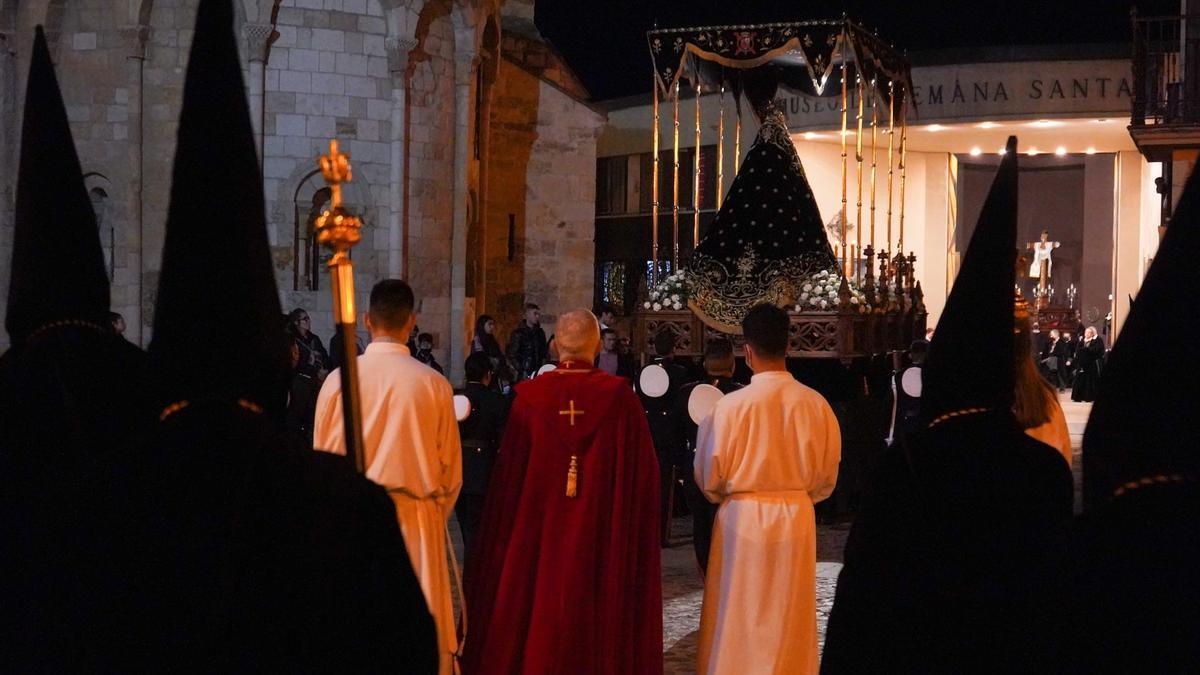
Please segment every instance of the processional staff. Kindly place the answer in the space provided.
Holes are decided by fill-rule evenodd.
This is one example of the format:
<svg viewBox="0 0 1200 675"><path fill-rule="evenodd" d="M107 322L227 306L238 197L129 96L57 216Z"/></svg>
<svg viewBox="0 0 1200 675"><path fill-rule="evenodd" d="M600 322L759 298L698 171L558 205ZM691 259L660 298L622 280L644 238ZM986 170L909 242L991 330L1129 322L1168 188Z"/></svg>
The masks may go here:
<svg viewBox="0 0 1200 675"><path fill-rule="evenodd" d="M332 250L333 254L328 264L332 281L334 320L342 339L343 356L340 371L344 432L347 456L360 474L365 472L365 466L357 367L356 317L354 294L353 266L348 252L361 240L361 220L343 206L341 184L353 180L349 156L339 151L337 140L330 140L329 155L319 157L320 169L331 190L331 208L323 212L316 220L315 225L319 242Z"/></svg>

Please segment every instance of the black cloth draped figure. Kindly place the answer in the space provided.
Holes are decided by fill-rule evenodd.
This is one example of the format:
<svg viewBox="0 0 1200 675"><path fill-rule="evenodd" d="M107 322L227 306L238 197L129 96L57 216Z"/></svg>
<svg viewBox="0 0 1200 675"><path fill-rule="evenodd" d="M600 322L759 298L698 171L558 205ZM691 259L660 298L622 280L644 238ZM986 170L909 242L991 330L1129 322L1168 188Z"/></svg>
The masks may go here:
<svg viewBox="0 0 1200 675"><path fill-rule="evenodd" d="M747 94L762 125L720 209L690 261L690 307L707 325L727 333L740 334L740 321L750 308L764 301L783 307L794 304L804 280L823 270L833 271L836 264L815 199L788 131L786 115L774 102L775 84L768 73L747 81Z"/></svg>

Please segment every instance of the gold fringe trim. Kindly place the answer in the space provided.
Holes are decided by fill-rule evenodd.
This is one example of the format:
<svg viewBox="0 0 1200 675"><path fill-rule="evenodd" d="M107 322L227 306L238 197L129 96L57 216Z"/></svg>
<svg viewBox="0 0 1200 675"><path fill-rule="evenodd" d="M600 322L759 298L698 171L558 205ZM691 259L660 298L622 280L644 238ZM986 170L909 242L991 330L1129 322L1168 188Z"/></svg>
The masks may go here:
<svg viewBox="0 0 1200 675"><path fill-rule="evenodd" d="M180 411L185 409L191 405L191 402L187 400L182 400L173 403L165 407L159 416L160 422L167 420L169 417ZM237 399L236 403L240 407L255 414L263 414L263 408L259 405L246 399Z"/></svg>
<svg viewBox="0 0 1200 675"><path fill-rule="evenodd" d="M946 413L934 419L927 425L927 429L931 429L940 424L953 418L989 412L994 408L986 407L973 407L954 411Z"/></svg>

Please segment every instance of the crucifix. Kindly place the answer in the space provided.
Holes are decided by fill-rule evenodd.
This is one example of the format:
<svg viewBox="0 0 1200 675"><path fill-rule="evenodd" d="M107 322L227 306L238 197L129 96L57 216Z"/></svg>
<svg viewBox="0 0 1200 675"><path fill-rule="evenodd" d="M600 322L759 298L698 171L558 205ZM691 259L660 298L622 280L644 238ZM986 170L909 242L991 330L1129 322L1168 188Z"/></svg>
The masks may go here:
<svg viewBox="0 0 1200 675"><path fill-rule="evenodd" d="M567 475L566 496L572 498L577 497L578 465L578 456L572 453ZM559 416L567 415L571 426L575 426L575 416L585 414L584 410L577 410L573 399L569 399L568 409L559 411Z"/></svg>
<svg viewBox="0 0 1200 675"><path fill-rule="evenodd" d="M1038 278L1038 291L1036 295L1039 309L1044 307L1048 300L1048 292L1050 279L1052 272L1052 251L1060 246L1060 242L1050 241L1048 230L1041 232L1040 241L1028 243L1027 248L1033 250L1033 259L1029 269L1029 278Z"/></svg>

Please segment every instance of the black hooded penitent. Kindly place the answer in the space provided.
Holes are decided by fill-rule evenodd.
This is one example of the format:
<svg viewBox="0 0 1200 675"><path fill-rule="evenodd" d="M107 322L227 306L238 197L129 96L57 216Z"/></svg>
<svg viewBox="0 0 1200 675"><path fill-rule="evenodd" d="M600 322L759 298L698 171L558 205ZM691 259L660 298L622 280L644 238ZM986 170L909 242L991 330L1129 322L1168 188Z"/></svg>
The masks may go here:
<svg viewBox="0 0 1200 675"><path fill-rule="evenodd" d="M1014 382L1013 291L1017 201L1017 158L1015 138L1010 140L935 335L924 371L922 414L926 426L889 450L871 481L847 543L822 661L823 673L896 672L1032 672L1052 663L1059 647L1054 607L1044 607L1046 593L1055 588L1054 563L1059 558L1072 503L1071 476L1058 451L1023 434L1011 410Z"/></svg>
<svg viewBox="0 0 1200 675"><path fill-rule="evenodd" d="M40 26L34 36L24 107L10 294L6 324L14 346L0 358L0 536L5 548L0 571L0 657L11 672L97 670L92 656L104 641L94 626L103 612L105 584L100 568L109 505L105 492L122 443L138 429L147 414L140 400L145 353L108 328L109 290L95 218L86 191L65 110L44 35Z"/></svg>
<svg viewBox="0 0 1200 675"><path fill-rule="evenodd" d="M180 667L210 671L365 671L391 664L421 674L437 669L435 630L386 491L352 470L343 457L299 447L268 412L281 403L286 387L287 357L264 219L262 187L234 37L232 0L200 1L186 80L151 355L151 373L163 412L160 422L134 449L129 481L131 536L124 542L132 553L132 600L112 622L124 627L111 648L125 660L122 670L155 671Z"/></svg>

